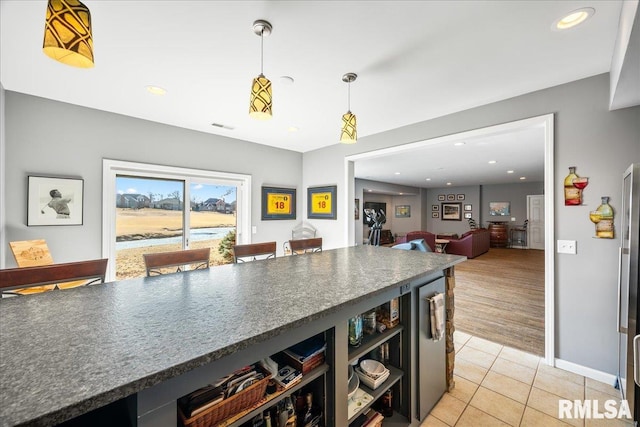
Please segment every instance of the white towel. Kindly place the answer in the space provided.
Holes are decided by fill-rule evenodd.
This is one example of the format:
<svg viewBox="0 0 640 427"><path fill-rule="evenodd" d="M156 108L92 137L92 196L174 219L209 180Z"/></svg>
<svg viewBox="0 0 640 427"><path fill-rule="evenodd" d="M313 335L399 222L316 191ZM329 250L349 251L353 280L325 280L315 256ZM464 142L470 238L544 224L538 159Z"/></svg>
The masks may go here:
<svg viewBox="0 0 640 427"><path fill-rule="evenodd" d="M432 339L435 341L439 341L445 335L445 307L444 294L439 293L428 299L429 303L430 317Z"/></svg>

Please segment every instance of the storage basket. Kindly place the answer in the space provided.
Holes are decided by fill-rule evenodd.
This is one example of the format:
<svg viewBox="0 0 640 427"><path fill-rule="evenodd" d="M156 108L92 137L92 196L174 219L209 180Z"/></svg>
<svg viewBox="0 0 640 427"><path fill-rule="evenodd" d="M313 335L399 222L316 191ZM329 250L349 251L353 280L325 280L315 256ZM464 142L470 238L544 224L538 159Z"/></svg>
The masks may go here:
<svg viewBox="0 0 640 427"><path fill-rule="evenodd" d="M265 377L241 391L211 407L187 419L178 404L178 413L184 427L214 427L219 423L251 407L260 401L265 395L267 385L272 375L259 365L256 365L256 369L263 373Z"/></svg>

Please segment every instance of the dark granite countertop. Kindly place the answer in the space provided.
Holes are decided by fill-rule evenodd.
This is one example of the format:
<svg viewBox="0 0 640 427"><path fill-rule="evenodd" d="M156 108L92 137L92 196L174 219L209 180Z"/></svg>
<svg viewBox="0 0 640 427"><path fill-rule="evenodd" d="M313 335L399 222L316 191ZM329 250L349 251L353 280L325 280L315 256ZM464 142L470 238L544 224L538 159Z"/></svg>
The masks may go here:
<svg viewBox="0 0 640 427"><path fill-rule="evenodd" d="M52 425L144 389L309 322L382 292L428 275L463 261L465 257L365 246L358 246L302 256L292 256L243 264L218 266L209 269L105 284L0 300L0 418L3 427L23 424Z"/></svg>

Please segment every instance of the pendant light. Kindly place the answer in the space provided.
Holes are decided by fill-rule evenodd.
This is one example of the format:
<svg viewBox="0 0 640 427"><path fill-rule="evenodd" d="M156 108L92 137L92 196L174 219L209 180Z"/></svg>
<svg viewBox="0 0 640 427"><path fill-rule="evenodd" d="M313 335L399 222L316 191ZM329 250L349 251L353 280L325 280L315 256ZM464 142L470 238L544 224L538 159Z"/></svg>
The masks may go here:
<svg viewBox="0 0 640 427"><path fill-rule="evenodd" d="M355 81L358 76L354 73L347 73L341 78L344 82L348 83L348 111L342 117L342 127L340 139L340 142L344 144L355 144L357 141L357 129L356 116L351 112L350 107L350 86L351 82Z"/></svg>
<svg viewBox="0 0 640 427"><path fill-rule="evenodd" d="M269 22L262 20L256 20L253 25L253 29L255 34L260 36L261 40L261 70L260 75L253 79L251 91L249 113L250 117L260 120L267 120L272 118L272 93L271 82L263 75L263 41L264 37L270 35L272 27Z"/></svg>
<svg viewBox="0 0 640 427"><path fill-rule="evenodd" d="M78 0L48 0L43 47L44 54L64 64L82 68L90 68L94 66L93 45L91 27L91 18L89 9Z"/></svg>

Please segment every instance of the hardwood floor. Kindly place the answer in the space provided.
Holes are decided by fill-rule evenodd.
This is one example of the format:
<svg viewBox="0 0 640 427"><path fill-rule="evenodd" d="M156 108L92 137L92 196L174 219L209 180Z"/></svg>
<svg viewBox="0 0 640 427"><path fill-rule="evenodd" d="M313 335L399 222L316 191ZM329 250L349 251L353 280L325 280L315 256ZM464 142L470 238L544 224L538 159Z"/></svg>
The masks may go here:
<svg viewBox="0 0 640 427"><path fill-rule="evenodd" d="M456 329L469 334L540 356L544 356L544 251L492 248L488 252L476 258L468 260L455 266L456 287L455 292L455 309L454 320Z"/></svg>

